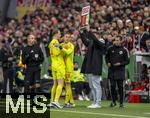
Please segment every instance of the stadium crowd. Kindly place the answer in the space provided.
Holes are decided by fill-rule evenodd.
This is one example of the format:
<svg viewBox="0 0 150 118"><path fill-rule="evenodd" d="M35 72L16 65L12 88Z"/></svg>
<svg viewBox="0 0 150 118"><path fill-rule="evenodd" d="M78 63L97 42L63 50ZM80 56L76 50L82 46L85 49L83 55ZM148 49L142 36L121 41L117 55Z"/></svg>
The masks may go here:
<svg viewBox="0 0 150 118"><path fill-rule="evenodd" d="M61 0L56 4L54 3L49 5L47 11L45 11L40 8L35 9L37 10L31 11L27 11L23 18L19 19L11 19L8 23L0 25L0 50L4 46L12 51L15 58L12 61L19 63L18 61L20 57L20 50L27 45L27 36L30 34L35 34L37 41L43 49L43 52L45 52L45 57L49 57L49 50L48 46L53 36L52 33L54 29L59 29L63 36L66 32L70 32L74 34L73 42L75 49L75 54L78 55L85 54L86 50L87 50L83 44L79 36L79 32L81 19L81 13L83 2L89 2L91 6L90 21L89 23L92 31L96 31L99 33L101 40L102 38L105 42L106 47L109 47L114 39L118 35L122 37L122 42L126 48L130 51L130 54L134 54L137 51L146 52L150 52L150 36L149 32L150 26L150 1L148 0L82 0L84 1L76 0Z"/></svg>
<svg viewBox="0 0 150 118"><path fill-rule="evenodd" d="M91 5L90 25L92 29L98 31L101 37L106 41L106 45L109 46L116 35L120 35L123 39L124 44L130 51L132 53L139 49L143 52L148 52L150 43L149 42L149 13L150 9L149 8L149 0L123 0L119 1L115 0L101 0L97 2L89 0ZM1 42L5 41L11 44L12 47L20 47L26 45L26 36L31 32L37 36L37 40L40 42L42 41L46 47L50 41L51 37L51 31L56 28L60 29L63 34L69 30L73 32L75 36L74 43L76 47L76 53L80 53L86 51L78 36L78 30L80 26L80 19L81 9L82 5L79 0L63 0L59 5L51 4L47 10L48 11L44 11L38 7L35 11L27 11L23 18L19 20L14 19L4 25L0 25L0 38ZM80 48L80 52L79 49L77 49Z"/></svg>

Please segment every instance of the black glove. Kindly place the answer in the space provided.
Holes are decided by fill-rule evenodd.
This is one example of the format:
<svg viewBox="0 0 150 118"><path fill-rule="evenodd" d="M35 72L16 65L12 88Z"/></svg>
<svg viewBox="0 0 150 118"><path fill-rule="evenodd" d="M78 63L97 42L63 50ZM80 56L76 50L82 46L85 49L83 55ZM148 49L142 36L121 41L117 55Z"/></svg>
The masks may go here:
<svg viewBox="0 0 150 118"><path fill-rule="evenodd" d="M64 41L64 39L62 37L59 41L59 43L63 43Z"/></svg>
<svg viewBox="0 0 150 118"><path fill-rule="evenodd" d="M26 54L25 57L27 59L31 56L28 54Z"/></svg>
<svg viewBox="0 0 150 118"><path fill-rule="evenodd" d="M63 48L60 44L59 49L61 50Z"/></svg>

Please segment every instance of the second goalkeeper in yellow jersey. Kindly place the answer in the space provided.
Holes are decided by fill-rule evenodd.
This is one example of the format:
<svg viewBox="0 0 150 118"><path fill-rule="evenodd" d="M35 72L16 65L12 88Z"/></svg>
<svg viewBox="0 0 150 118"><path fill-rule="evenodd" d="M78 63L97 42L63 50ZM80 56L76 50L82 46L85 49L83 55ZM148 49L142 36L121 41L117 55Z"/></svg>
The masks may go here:
<svg viewBox="0 0 150 118"><path fill-rule="evenodd" d="M52 77L54 82L53 85L51 92L51 106L59 108L62 108L59 103L58 101L59 101L60 96L62 92L63 84L64 86L65 70L65 65L62 53L62 49L61 51L60 46L61 35L60 31L56 31L53 37L53 40L51 41L49 46L50 50L51 63L52 69Z"/></svg>
<svg viewBox="0 0 150 118"><path fill-rule="evenodd" d="M65 89L66 91L65 104L66 107L72 107L76 104L74 104L73 94L72 96L71 81L72 77L73 79L74 73L74 62L73 64L74 58L74 46L71 42L72 38L71 40L71 35L67 33L66 35L65 33L64 39L64 43L62 45L62 50L64 55L63 58L64 56L65 66L66 67L65 70L66 72L64 82L65 80Z"/></svg>

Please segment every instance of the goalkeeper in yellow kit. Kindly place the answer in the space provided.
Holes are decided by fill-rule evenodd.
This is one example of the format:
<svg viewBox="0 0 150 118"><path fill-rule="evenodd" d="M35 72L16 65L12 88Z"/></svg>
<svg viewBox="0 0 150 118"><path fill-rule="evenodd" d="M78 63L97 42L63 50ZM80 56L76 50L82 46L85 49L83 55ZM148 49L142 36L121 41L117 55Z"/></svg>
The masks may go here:
<svg viewBox="0 0 150 118"><path fill-rule="evenodd" d="M71 43L72 39L70 34L68 33L66 33L64 37L64 43L62 43L63 58L64 58L66 68L64 69L66 70L65 79L64 78L65 82L65 89L66 93L65 100L65 107L73 107L75 106L73 97L72 93L71 84L71 79L73 78L74 74L74 65L73 61L74 57L74 45Z"/></svg>
<svg viewBox="0 0 150 118"><path fill-rule="evenodd" d="M51 92L51 102L50 106L52 106L58 108L62 108L59 103L58 101L59 101L60 96L62 92L63 84L64 86L65 70L65 65L63 57L63 53L61 49L63 48L60 49L61 45L60 47L61 34L60 31L55 31L54 34L52 41L51 41L49 46L50 50L51 64L52 68L52 72L53 82L54 80L53 86Z"/></svg>

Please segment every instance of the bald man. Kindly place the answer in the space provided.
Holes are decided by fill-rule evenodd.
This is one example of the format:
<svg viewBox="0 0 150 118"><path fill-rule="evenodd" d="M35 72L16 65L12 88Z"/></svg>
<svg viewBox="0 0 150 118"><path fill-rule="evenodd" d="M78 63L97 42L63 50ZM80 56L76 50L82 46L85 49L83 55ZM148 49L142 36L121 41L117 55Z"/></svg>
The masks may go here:
<svg viewBox="0 0 150 118"><path fill-rule="evenodd" d="M26 68L25 81L25 92L28 93L36 93L40 92L40 82L41 66L40 66L44 60L43 54L41 48L36 43L35 36L33 35L29 35L27 41L28 41L28 45L23 49L22 56L22 63L25 64L26 64Z"/></svg>

